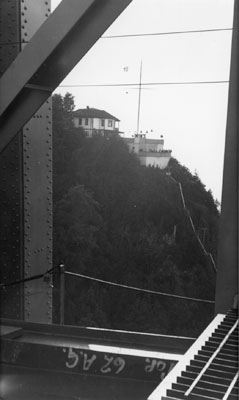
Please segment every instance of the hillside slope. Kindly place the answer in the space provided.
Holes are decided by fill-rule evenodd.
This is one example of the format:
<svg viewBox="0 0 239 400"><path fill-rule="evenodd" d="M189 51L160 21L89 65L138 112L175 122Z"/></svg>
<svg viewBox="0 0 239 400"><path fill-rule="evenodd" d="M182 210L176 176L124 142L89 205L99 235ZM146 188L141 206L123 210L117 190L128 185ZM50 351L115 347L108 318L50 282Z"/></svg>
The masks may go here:
<svg viewBox="0 0 239 400"><path fill-rule="evenodd" d="M53 118L54 150L54 260L55 264L63 261L67 270L104 280L154 291L187 297L214 300L215 272L209 257L205 256L190 223L189 213L195 226L196 232L203 242L206 249L216 258L218 212L211 193L207 191L197 175L193 175L175 159L171 159L168 170L141 167L135 155L130 154L127 147L121 138L109 138L97 137L86 139L82 130L72 128L70 116L73 103L69 95L68 100L56 94ZM212 318L214 309L213 304L147 293L109 285L66 275L66 289L65 304L66 308L65 323L70 324L193 336L199 334ZM177 182L181 183L187 210L183 206L182 197Z"/></svg>

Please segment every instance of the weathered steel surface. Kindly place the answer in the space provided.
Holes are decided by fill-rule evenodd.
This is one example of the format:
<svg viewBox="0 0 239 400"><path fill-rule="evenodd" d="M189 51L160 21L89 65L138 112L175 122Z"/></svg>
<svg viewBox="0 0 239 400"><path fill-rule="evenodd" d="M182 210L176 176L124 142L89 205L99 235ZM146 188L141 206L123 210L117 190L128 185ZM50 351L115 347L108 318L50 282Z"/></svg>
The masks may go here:
<svg viewBox="0 0 239 400"><path fill-rule="evenodd" d="M5 365L2 376L3 385L2 386L2 395L11 395L11 400L86 400L146 400L156 385L153 381L134 380L108 377L102 376L68 374L57 371L28 370L28 368L10 367Z"/></svg>
<svg viewBox="0 0 239 400"><path fill-rule="evenodd" d="M23 252L23 228L21 222L23 205L22 204L22 137L19 133L0 155L0 248L0 282L7 282L21 279L23 274L22 266ZM20 31L19 26L20 22L19 1L16 0L0 1L0 13L1 17L0 30L0 76L7 69L17 56L20 49ZM2 316L19 319L23 317L22 287L17 286L5 290L1 290L1 304L0 311Z"/></svg>
<svg viewBox="0 0 239 400"><path fill-rule="evenodd" d="M63 0L53 13L47 19L4 74L0 81L0 94L2 101L0 107L0 119L1 139L0 152L44 102L64 78L93 45L102 34L126 7L132 0L81 0Z"/></svg>
<svg viewBox="0 0 239 400"><path fill-rule="evenodd" d="M24 270L24 275L26 278L44 272L52 267L52 143L51 120L51 101L49 100L42 106L39 111L23 129L24 163L23 161L24 181L24 259L25 263ZM52 299L51 276L46 282L42 279L25 283L24 319L28 321L48 322L52 322Z"/></svg>
<svg viewBox="0 0 239 400"><path fill-rule="evenodd" d="M65 373L84 374L105 376L117 378L117 377L130 379L147 380L151 380L160 383L170 370L176 365L177 361L173 356L171 360L158 357L143 356L138 356L136 350L130 354L119 354L107 351L107 346L104 351L97 351L84 348L79 344L78 348L65 346L58 342L57 345L42 345L44 344L22 342L11 340L11 341L3 339L1 347L1 358L3 363L7 364L35 369L57 370Z"/></svg>
<svg viewBox="0 0 239 400"><path fill-rule="evenodd" d="M52 116L51 99L49 98L28 123L23 127L23 174L24 186L23 190L24 196L24 276L27 278L36 274L43 273L52 267ZM52 298L51 277L46 282L42 279L28 282L24 285L24 319L27 321L32 321L52 323ZM22 0L20 5L21 25L21 42L29 41L45 20L48 18L50 10L50 1L42 0L33 1L31 0Z"/></svg>
<svg viewBox="0 0 239 400"><path fill-rule="evenodd" d="M0 76L3 74L19 53L20 45L20 35L19 37L20 30L19 25L20 25L19 2L18 0L10 0L6 1L0 1L0 14L1 18L0 27Z"/></svg>
<svg viewBox="0 0 239 400"><path fill-rule="evenodd" d="M23 132L19 132L0 155L0 166L1 170L0 181L1 185L0 210L1 231L0 235L1 249L1 283L7 283L44 272L52 266L52 165L51 100L49 99L41 108L28 124L24 127ZM50 7L50 2L46 0L11 0L1 2L1 13L3 17L1 21L1 71L5 70L15 59L23 46L34 34L49 15ZM42 280L32 282L25 285L17 285L1 290L1 313L4 317L47 322L52 322L52 294L51 279L46 282Z"/></svg>
<svg viewBox="0 0 239 400"><path fill-rule="evenodd" d="M75 326L64 326L53 324L46 325L37 323L13 320L3 319L0 322L3 325L8 325L22 328L26 332L33 332L36 338L41 337L44 333L44 337L49 339L45 342L50 344L50 339L60 336L69 338L72 342L73 338L79 338L82 340L92 342L97 342L103 344L117 345L117 344L121 343L121 345L130 348L136 348L149 349L152 351L162 351L171 353L184 354L195 341L197 339L190 337L182 337L140 332L122 331L99 328L90 328Z"/></svg>
<svg viewBox="0 0 239 400"><path fill-rule="evenodd" d="M155 387L166 375L193 342L192 338L174 337L173 347L178 349L177 353L168 354L168 349L172 347L172 337L161 335L97 329L91 329L76 327L47 325L17 321L0 321L5 327L2 332L0 395L4 398L32 400L45 398L45 400L55 398L65 400L74 399L103 400L145 400Z"/></svg>

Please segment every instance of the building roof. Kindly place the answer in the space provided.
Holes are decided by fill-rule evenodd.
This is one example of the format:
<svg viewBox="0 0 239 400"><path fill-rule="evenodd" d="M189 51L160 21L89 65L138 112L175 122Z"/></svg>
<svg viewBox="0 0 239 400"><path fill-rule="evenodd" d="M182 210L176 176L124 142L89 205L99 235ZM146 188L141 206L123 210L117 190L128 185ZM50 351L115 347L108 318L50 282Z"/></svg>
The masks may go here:
<svg viewBox="0 0 239 400"><path fill-rule="evenodd" d="M82 118L94 118L107 119L111 119L116 121L120 121L119 119L107 112L103 110L101 110L94 108L90 108L88 105L87 108L83 109L79 109L73 112L74 116Z"/></svg>
<svg viewBox="0 0 239 400"><path fill-rule="evenodd" d="M147 137L145 143L148 144L164 144L164 139L149 139ZM135 143L135 137L125 137L124 140L128 143Z"/></svg>

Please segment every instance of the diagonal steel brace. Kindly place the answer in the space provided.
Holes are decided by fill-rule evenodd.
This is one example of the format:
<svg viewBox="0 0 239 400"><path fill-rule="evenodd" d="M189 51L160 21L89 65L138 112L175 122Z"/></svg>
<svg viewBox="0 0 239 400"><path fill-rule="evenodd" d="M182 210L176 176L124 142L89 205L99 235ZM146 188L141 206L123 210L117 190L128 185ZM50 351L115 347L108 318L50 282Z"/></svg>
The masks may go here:
<svg viewBox="0 0 239 400"><path fill-rule="evenodd" d="M46 100L53 91L113 22L132 0L63 0L56 9L41 26L37 32L0 79L0 153Z"/></svg>

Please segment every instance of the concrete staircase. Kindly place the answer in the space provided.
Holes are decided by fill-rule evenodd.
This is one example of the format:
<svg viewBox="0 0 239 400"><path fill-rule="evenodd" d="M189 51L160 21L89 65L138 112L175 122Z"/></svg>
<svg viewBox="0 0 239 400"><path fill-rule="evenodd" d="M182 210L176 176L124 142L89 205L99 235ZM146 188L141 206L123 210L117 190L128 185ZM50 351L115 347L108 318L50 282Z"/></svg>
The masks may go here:
<svg viewBox="0 0 239 400"><path fill-rule="evenodd" d="M238 391L238 310L230 310L226 315L218 314L209 326L191 347L181 360L150 396L148 400L177 400L181 399L190 400L239 400Z"/></svg>

